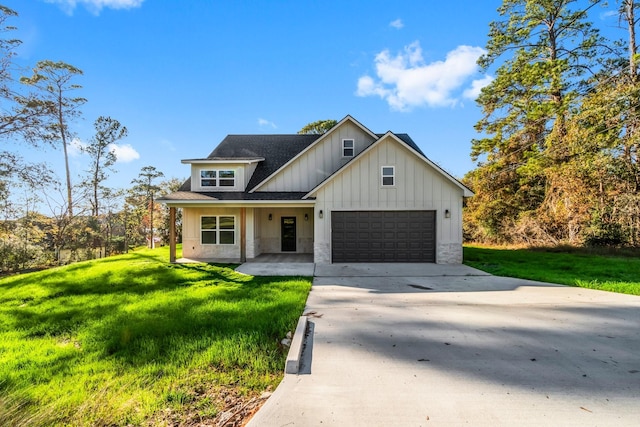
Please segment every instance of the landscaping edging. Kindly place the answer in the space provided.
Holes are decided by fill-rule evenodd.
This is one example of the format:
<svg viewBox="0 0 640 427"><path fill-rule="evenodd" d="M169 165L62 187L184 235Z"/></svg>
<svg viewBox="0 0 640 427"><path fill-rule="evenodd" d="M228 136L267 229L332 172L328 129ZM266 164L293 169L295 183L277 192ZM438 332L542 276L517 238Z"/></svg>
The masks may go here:
<svg viewBox="0 0 640 427"><path fill-rule="evenodd" d="M301 316L298 321L287 357L285 367L285 374L298 374L300 365L300 361L303 347L304 339L307 327L307 316Z"/></svg>

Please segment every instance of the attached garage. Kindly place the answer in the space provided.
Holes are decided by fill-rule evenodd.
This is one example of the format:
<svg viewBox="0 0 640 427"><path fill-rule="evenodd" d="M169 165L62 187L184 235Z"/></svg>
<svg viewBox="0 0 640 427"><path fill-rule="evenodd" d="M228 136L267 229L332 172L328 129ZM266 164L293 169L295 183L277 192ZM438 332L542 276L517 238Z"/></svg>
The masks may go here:
<svg viewBox="0 0 640 427"><path fill-rule="evenodd" d="M436 261L436 211L332 211L331 216L331 242L332 262L337 263L362 262L427 262L432 263Z"/></svg>

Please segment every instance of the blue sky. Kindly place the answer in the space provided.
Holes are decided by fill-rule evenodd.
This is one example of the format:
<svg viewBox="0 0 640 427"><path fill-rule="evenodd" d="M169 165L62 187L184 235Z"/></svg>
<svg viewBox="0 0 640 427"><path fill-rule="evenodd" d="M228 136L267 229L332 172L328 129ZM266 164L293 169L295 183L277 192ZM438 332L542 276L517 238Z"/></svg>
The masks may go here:
<svg viewBox="0 0 640 427"><path fill-rule="evenodd" d="M429 158L459 178L475 166L469 158L471 139L478 136L472 127L481 116L473 96L492 76L480 73L475 63L486 43L489 23L498 18L496 10L501 0L418 1L349 1L67 0L3 0L4 4L20 13L12 23L19 28L16 34L23 42L17 62L31 66L43 59L67 61L85 72L77 81L87 102L83 109L83 119L73 125L80 143L92 137L94 120L101 115L111 116L127 126L130 135L117 146L117 172L108 183L115 187L127 187L143 166L153 165L169 177L185 178L190 166L180 164L181 159L206 157L226 134L295 133L308 122L323 119L340 119L349 113L374 132L408 132ZM27 158L49 161L62 178L62 151L32 151L21 148ZM71 158L75 178L87 167L80 153Z"/></svg>

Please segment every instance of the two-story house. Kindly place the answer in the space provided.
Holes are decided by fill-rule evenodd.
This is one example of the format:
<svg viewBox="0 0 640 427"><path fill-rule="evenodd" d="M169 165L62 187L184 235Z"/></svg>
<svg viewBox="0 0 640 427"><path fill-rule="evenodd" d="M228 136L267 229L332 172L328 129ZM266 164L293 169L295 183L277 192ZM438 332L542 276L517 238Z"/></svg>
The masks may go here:
<svg viewBox="0 0 640 427"><path fill-rule="evenodd" d="M462 263L462 198L473 195L470 190L427 158L408 135L389 132L377 135L348 115L324 135L228 135L207 158L182 160L191 167L190 177L178 191L159 199L171 208L183 208L183 257L211 262L243 262L261 254L284 253L313 254L314 263L390 262ZM172 244L172 260L175 260L175 244Z"/></svg>

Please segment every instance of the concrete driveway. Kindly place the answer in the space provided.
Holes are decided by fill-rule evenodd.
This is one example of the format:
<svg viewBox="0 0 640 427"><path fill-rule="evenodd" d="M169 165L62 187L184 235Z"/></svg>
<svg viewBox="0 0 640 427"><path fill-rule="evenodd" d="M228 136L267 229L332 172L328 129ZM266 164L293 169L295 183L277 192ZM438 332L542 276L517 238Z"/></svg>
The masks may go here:
<svg viewBox="0 0 640 427"><path fill-rule="evenodd" d="M491 276L465 266L415 266L411 269L384 265L318 266L306 310L310 321L300 375L287 375L271 397L251 421L249 426L500 426L528 425L535 426L638 426L640 422L640 297Z"/></svg>

